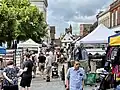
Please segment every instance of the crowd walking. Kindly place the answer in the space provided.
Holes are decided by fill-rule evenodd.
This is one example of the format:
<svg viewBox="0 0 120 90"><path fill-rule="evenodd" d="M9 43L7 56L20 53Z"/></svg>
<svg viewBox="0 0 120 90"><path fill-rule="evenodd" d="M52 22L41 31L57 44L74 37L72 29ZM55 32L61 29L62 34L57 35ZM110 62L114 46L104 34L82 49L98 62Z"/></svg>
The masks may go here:
<svg viewBox="0 0 120 90"><path fill-rule="evenodd" d="M15 66L13 61L8 61L6 66L3 71L3 76L4 78L2 84L2 89L5 90L19 90L19 86L20 86L20 90L31 90L31 87L32 79L39 77L46 82L51 82L55 76L55 78L58 78L60 76L61 76L61 80L65 80L62 78L65 78L66 79L65 83L66 87L66 90L83 90L85 85L86 76L88 72L89 71L85 68L83 67L86 67L86 64L82 63L84 62L77 59L72 61L72 63L73 64L69 65L68 64L69 61L71 64L71 60L73 56L78 57L82 59L81 57L84 56L86 55L87 59L85 59L85 63L86 61L87 63L88 55L84 48L85 53L84 54L83 56L83 53L75 54L77 55L71 55L73 54L70 50L70 48L68 54L64 49L58 50L53 50L49 49L44 52L39 52L39 53L38 57L34 51L32 51L26 50L25 54L22 56L24 57L21 64L21 67L17 68L19 67ZM61 68L61 71L58 71L58 66L63 64L64 68ZM64 66L64 64L67 64L67 67ZM61 74L66 74L64 75L59 75ZM79 52L83 52L81 51L79 50ZM74 52L76 51L75 49ZM66 70L67 72L64 71ZM61 72L63 73L58 73ZM20 84L19 82L20 80ZM88 67L88 64L87 65Z"/></svg>
<svg viewBox="0 0 120 90"><path fill-rule="evenodd" d="M31 53L32 52L27 49L23 57L24 57L22 61L21 67L19 67L15 66L14 62L12 60L8 60L6 65L2 72L3 76L2 86L1 89L6 90L19 90L19 85L21 90L30 90L31 84L33 78L36 78L37 74L44 80L44 79L48 82L52 81L51 80L52 71L52 67L54 62L58 63L56 61L56 57L55 52L53 53L52 51L40 52L38 57L35 52ZM19 82L20 80L20 84ZM38 72L40 73L37 73Z"/></svg>

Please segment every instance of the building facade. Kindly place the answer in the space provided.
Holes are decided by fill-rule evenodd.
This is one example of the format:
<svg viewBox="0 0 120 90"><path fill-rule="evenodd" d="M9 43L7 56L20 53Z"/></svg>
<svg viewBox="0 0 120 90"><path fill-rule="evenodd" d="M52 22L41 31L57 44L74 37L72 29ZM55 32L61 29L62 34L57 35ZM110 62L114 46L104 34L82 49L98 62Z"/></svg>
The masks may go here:
<svg viewBox="0 0 120 90"><path fill-rule="evenodd" d="M110 6L110 19L111 17L110 22L110 27L112 28L120 25L120 0L117 0L113 2Z"/></svg>
<svg viewBox="0 0 120 90"><path fill-rule="evenodd" d="M61 48L61 42L60 38L56 39L55 40L55 44L56 46L60 46Z"/></svg>
<svg viewBox="0 0 120 90"><path fill-rule="evenodd" d="M45 20L46 20L47 14L48 1L46 0L30 0L31 3L37 6L40 10L41 11L43 12Z"/></svg>
<svg viewBox="0 0 120 90"><path fill-rule="evenodd" d="M55 26L50 26L50 36L51 40L55 40Z"/></svg>
<svg viewBox="0 0 120 90"><path fill-rule="evenodd" d="M97 16L98 24L103 24L107 27L115 31L115 32L119 32L120 30L120 0L114 0L114 2L113 3L109 5L109 9L106 11L98 14Z"/></svg>
<svg viewBox="0 0 120 90"><path fill-rule="evenodd" d="M73 41L73 36L70 32L66 32L62 38L61 39L61 43L62 47L68 47L70 43L71 44Z"/></svg>
<svg viewBox="0 0 120 90"><path fill-rule="evenodd" d="M104 12L100 12L97 16L98 25L102 24L109 28L110 28L110 13L109 9Z"/></svg>
<svg viewBox="0 0 120 90"><path fill-rule="evenodd" d="M55 41L55 32L56 34L55 30L55 26L49 26L48 24L47 37L46 35L43 39L43 41L49 44L51 44L52 42L52 45Z"/></svg>
<svg viewBox="0 0 120 90"><path fill-rule="evenodd" d="M80 24L80 36L83 37L87 35L88 35L89 31L90 33L90 26L91 28L92 24Z"/></svg>

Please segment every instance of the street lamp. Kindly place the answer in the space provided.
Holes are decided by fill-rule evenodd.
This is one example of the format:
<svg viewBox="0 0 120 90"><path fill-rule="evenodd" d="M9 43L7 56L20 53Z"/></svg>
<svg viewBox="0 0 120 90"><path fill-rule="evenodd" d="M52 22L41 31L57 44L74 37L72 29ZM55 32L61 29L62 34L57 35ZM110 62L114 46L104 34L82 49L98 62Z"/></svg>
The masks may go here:
<svg viewBox="0 0 120 90"><path fill-rule="evenodd" d="M14 55L14 63L16 67L16 56L17 44L17 40L14 40L13 47L14 50L15 48Z"/></svg>

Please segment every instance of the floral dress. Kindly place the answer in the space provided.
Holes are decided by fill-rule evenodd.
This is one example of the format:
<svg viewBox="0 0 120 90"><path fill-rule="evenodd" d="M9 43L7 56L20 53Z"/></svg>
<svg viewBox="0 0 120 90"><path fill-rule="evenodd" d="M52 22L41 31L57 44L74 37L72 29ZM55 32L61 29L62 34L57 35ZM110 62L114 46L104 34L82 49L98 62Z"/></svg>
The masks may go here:
<svg viewBox="0 0 120 90"><path fill-rule="evenodd" d="M7 77L11 79L13 82L13 84L11 84L8 80L4 78L3 81L3 87L6 86L14 86L18 85L18 78L17 73L19 72L19 68L16 67L12 68L7 67L2 71L5 72Z"/></svg>

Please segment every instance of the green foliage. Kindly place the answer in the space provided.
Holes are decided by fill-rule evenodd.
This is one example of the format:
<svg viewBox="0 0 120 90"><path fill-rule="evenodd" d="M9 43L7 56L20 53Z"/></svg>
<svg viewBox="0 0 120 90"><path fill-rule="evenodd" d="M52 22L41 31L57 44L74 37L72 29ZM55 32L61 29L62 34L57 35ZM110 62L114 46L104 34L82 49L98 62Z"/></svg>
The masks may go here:
<svg viewBox="0 0 120 90"><path fill-rule="evenodd" d="M39 9L35 6L30 3L29 0L1 0L0 5L0 41L2 42L7 41L11 41L15 39L21 40L25 40L30 38L36 41L37 42L39 42L41 37L44 37L46 35L47 29L47 25L43 17L43 13L41 13Z"/></svg>

